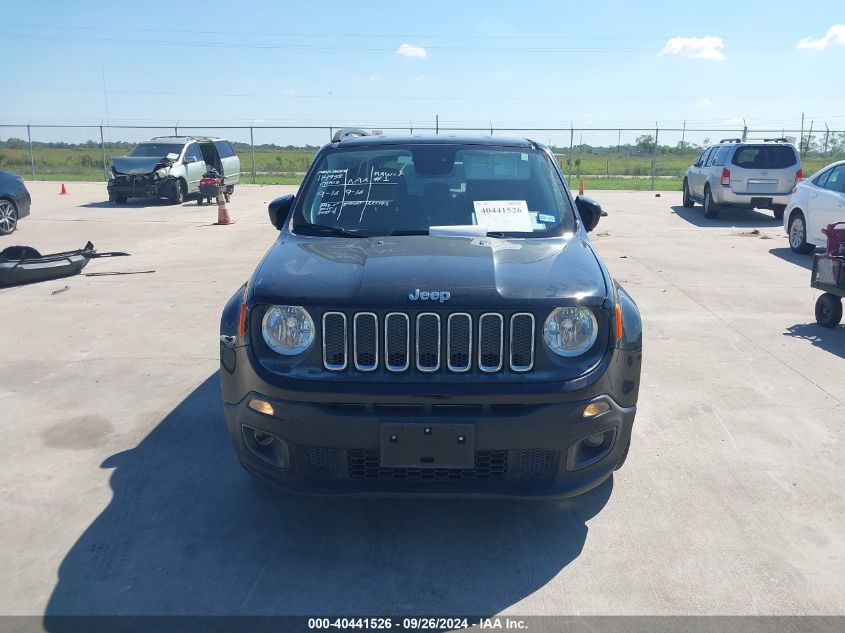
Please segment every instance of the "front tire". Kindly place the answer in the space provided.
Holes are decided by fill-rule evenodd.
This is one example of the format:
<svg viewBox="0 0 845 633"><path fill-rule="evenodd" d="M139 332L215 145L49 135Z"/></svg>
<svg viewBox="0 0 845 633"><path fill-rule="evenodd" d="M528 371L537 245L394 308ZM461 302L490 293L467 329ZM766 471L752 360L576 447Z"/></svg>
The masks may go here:
<svg viewBox="0 0 845 633"><path fill-rule="evenodd" d="M683 182L682 205L687 208L693 208L695 203L690 194L689 189L688 182L685 178Z"/></svg>
<svg viewBox="0 0 845 633"><path fill-rule="evenodd" d="M843 309L841 299L833 294L827 293L823 293L817 300L815 307L815 314L817 323L822 327L835 328L841 322L843 314Z"/></svg>
<svg viewBox="0 0 845 633"><path fill-rule="evenodd" d="M16 230L18 215L15 204L10 200L0 199L0 235L8 235L12 233Z"/></svg>
<svg viewBox="0 0 845 633"><path fill-rule="evenodd" d="M815 250L815 246L807 242L806 225L805 219L802 212L798 211L791 216L789 227L788 236L790 248L793 252L800 254L808 254Z"/></svg>
<svg viewBox="0 0 845 633"><path fill-rule="evenodd" d="M719 207L713 200L711 191L709 185L706 185L704 191L704 217L711 219L717 217L719 213Z"/></svg>
<svg viewBox="0 0 845 633"><path fill-rule="evenodd" d="M180 205L184 202L187 191L187 184L181 179L175 181L172 191L169 197L171 204Z"/></svg>

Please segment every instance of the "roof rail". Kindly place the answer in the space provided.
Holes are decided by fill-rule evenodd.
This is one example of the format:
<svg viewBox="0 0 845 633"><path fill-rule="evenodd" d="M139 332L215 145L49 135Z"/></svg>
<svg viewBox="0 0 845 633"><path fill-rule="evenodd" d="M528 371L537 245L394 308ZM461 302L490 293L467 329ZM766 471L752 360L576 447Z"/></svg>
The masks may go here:
<svg viewBox="0 0 845 633"><path fill-rule="evenodd" d="M739 138L729 138L725 139L721 139L718 143L741 143L743 139Z"/></svg>
<svg viewBox="0 0 845 633"><path fill-rule="evenodd" d="M782 137L778 137L776 138L764 138L763 141L766 142L770 142L787 143L789 142L787 138Z"/></svg>
<svg viewBox="0 0 845 633"><path fill-rule="evenodd" d="M334 133L332 140L333 143L341 142L352 138L364 136L370 136L370 133L358 128L343 128Z"/></svg>

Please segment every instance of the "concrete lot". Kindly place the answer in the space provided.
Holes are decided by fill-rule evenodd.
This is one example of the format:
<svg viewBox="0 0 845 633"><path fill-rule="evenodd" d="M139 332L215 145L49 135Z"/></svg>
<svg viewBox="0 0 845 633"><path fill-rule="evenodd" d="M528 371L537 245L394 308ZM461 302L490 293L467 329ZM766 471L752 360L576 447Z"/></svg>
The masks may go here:
<svg viewBox="0 0 845 633"><path fill-rule="evenodd" d="M45 252L80 247L89 239L101 250L128 250L133 257L91 262L84 273L156 271L129 275L83 276L0 291L4 330L0 352L0 508L1 614L455 614L845 614L845 459L845 327L825 331L813 322L814 291L808 286L810 258L791 255L782 229L768 212L726 212L714 222L679 206L680 194L597 192L608 213L594 233L599 253L639 303L645 324L644 374L631 454L624 469L598 490L570 502L318 499L289 497L254 483L238 466L224 429L217 375L219 311L276 237L264 211L269 200L294 188L240 186L231 202L234 226L215 227L216 209L190 202L179 208L141 200L120 208L106 204L104 184L72 183L68 196L59 196L59 183L30 182L34 210L12 237L0 238L0 247L25 243Z"/></svg>

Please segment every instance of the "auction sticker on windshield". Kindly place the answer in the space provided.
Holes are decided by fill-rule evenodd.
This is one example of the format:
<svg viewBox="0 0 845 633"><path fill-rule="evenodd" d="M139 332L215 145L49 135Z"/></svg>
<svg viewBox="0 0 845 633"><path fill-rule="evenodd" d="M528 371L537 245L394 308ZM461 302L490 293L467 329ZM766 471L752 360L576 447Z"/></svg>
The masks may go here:
<svg viewBox="0 0 845 633"><path fill-rule="evenodd" d="M489 231L519 232L532 232L533 228L526 200L495 200L493 201L474 201L474 208L477 224L487 226Z"/></svg>

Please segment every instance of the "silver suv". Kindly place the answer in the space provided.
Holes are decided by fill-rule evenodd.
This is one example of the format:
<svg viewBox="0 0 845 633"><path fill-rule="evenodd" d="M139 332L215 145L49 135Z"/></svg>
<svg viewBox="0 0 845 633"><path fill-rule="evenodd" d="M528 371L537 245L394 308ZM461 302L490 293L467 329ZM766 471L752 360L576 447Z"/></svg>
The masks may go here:
<svg viewBox="0 0 845 633"><path fill-rule="evenodd" d="M739 139L724 139L717 144L707 148L687 171L683 181L683 207L693 207L696 201L704 206L704 217L715 218L722 208L765 208L773 211L775 218L782 219L793 188L803 177L799 153L795 146L782 138L759 141L743 141Z"/></svg>

